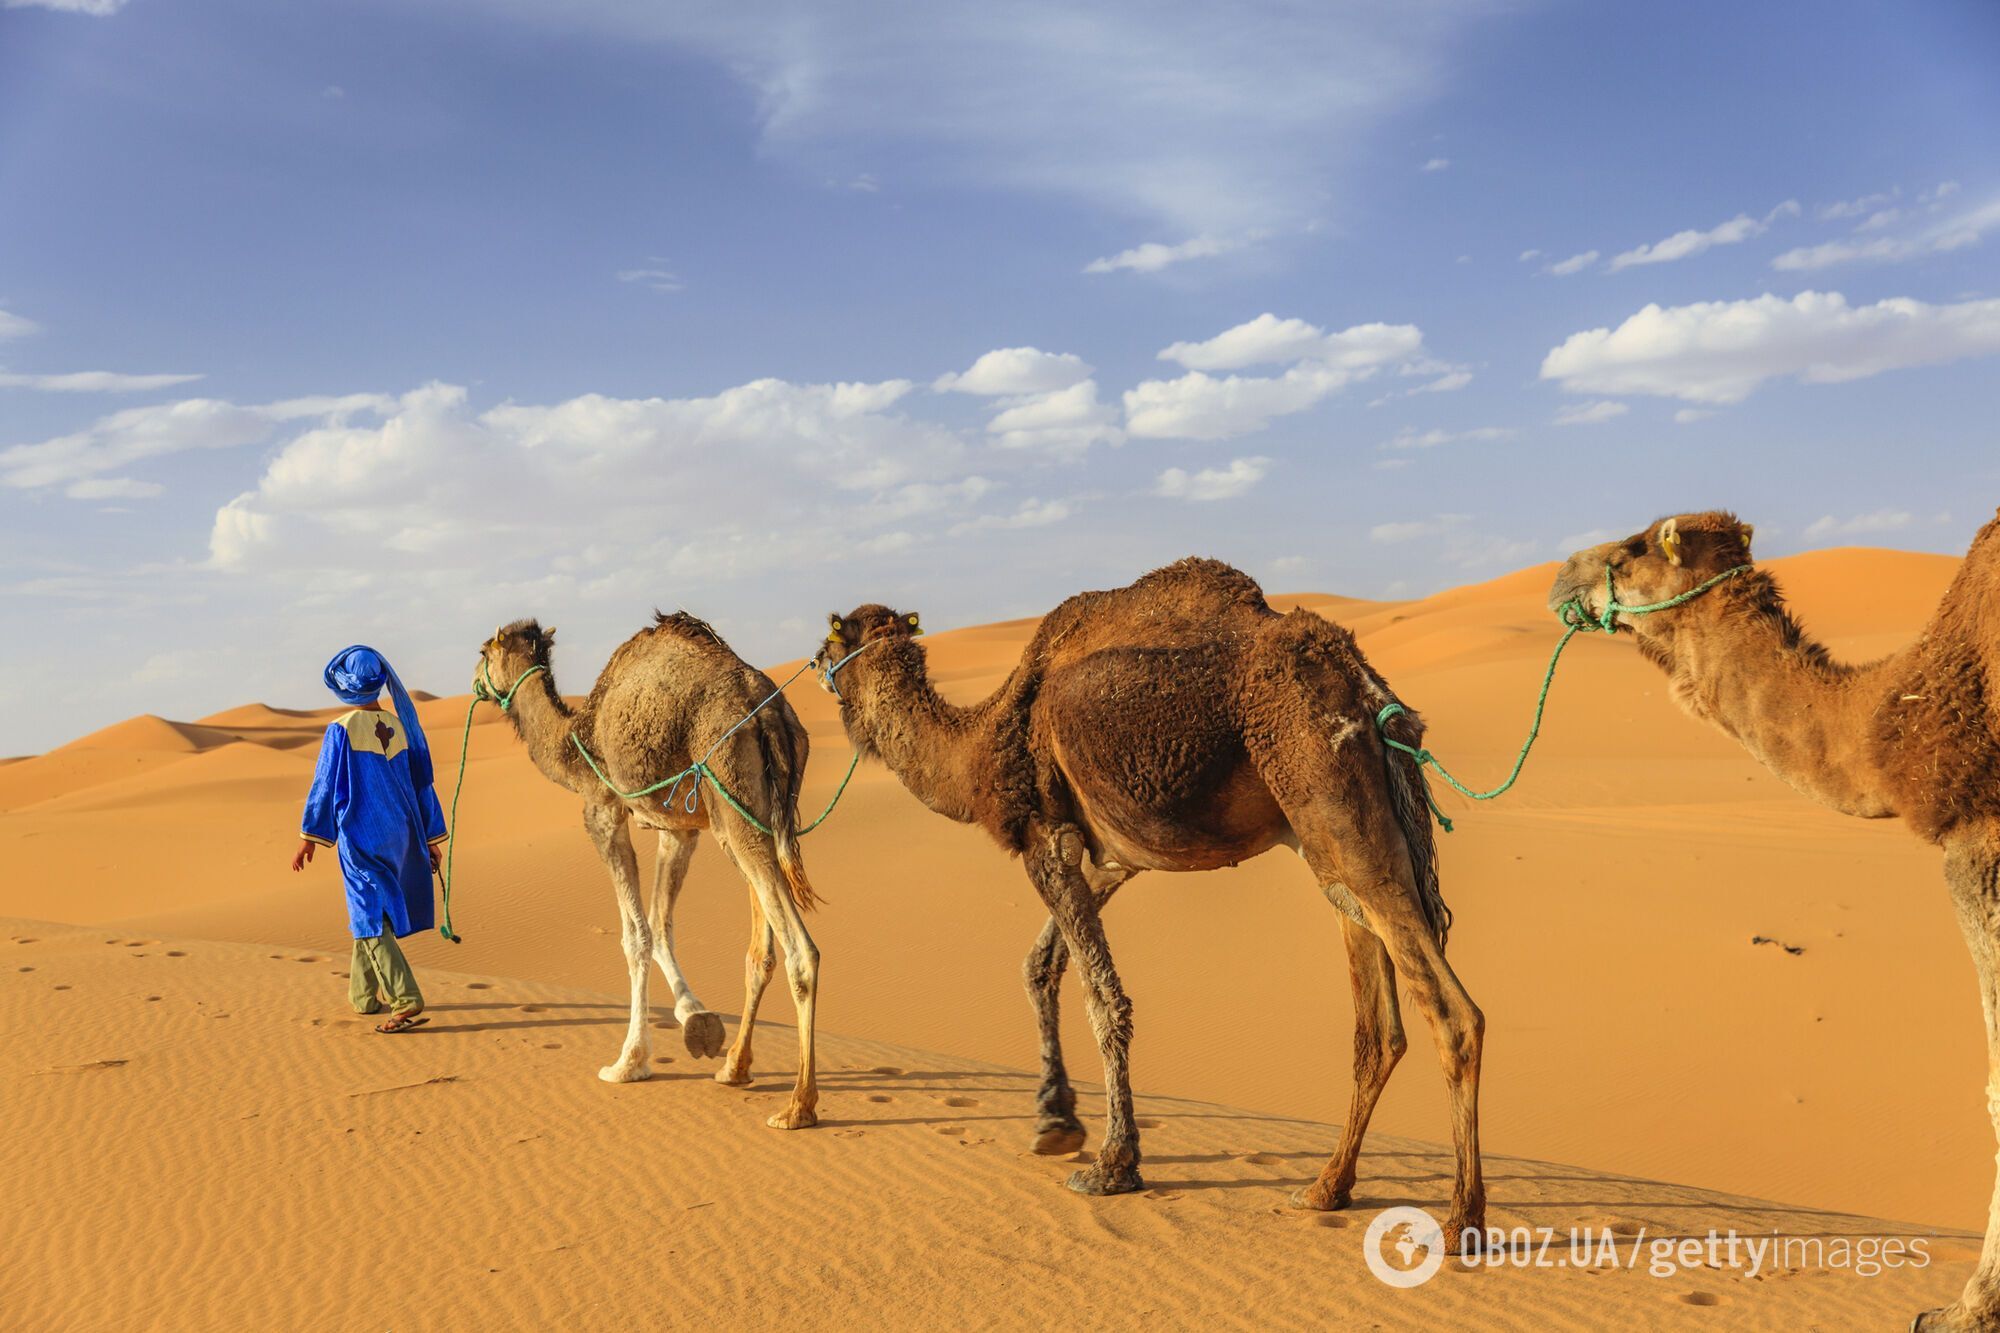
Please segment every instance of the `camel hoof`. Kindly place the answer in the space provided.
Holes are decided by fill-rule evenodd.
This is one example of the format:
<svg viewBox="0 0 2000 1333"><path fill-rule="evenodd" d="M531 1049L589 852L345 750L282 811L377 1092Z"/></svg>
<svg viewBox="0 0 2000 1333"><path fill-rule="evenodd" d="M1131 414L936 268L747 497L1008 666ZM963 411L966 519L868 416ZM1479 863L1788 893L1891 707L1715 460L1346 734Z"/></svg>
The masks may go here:
<svg viewBox="0 0 2000 1333"><path fill-rule="evenodd" d="M1086 1141L1086 1130L1080 1125L1070 1126L1058 1126L1042 1130L1038 1133L1033 1146L1033 1152L1038 1155L1059 1156L1074 1154L1082 1149Z"/></svg>
<svg viewBox="0 0 2000 1333"><path fill-rule="evenodd" d="M702 1011L688 1016L683 1025L683 1038L689 1054L696 1058L710 1058L721 1054L726 1044L726 1029L720 1017L712 1012Z"/></svg>
<svg viewBox="0 0 2000 1333"><path fill-rule="evenodd" d="M1147 1187L1136 1169L1109 1170L1097 1164L1089 1168L1072 1173L1067 1182L1067 1188L1074 1192L1089 1196L1106 1196L1141 1191Z"/></svg>
<svg viewBox="0 0 2000 1333"><path fill-rule="evenodd" d="M643 1081L650 1077L650 1071L643 1062L628 1065L617 1064L600 1068L598 1078L608 1083L625 1083Z"/></svg>
<svg viewBox="0 0 2000 1333"><path fill-rule="evenodd" d="M1969 1330L1993 1327L1992 1320L1983 1320L1972 1316L1960 1302L1951 1306L1931 1310L1918 1314L1910 1324L1911 1333L1954 1333L1958 1330Z"/></svg>
<svg viewBox="0 0 2000 1333"><path fill-rule="evenodd" d="M818 1122L815 1108L791 1106L769 1117L766 1122L769 1127L782 1130L794 1130L810 1128L816 1126Z"/></svg>
<svg viewBox="0 0 2000 1333"><path fill-rule="evenodd" d="M1443 1233L1452 1252L1462 1257L1471 1257L1480 1253L1484 1240L1485 1218L1483 1208L1478 1215L1456 1216L1448 1218Z"/></svg>
<svg viewBox="0 0 2000 1333"><path fill-rule="evenodd" d="M753 1081L752 1074L748 1066L737 1067L730 1065L726 1065L714 1074L714 1081L725 1086L745 1086Z"/></svg>
<svg viewBox="0 0 2000 1333"><path fill-rule="evenodd" d="M1345 1192L1334 1194L1323 1194L1315 1185L1293 1191L1289 1196L1288 1203L1291 1208L1312 1211L1339 1211L1351 1207L1351 1194Z"/></svg>

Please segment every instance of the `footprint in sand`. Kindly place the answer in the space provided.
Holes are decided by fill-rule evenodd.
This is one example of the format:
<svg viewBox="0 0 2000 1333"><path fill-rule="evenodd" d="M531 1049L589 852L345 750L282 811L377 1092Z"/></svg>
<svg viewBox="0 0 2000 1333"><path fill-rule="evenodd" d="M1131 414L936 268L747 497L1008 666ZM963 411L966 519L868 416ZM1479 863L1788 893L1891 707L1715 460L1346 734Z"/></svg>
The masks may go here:
<svg viewBox="0 0 2000 1333"><path fill-rule="evenodd" d="M34 966L22 966L16 969L21 973L30 973L36 970Z"/></svg>
<svg viewBox="0 0 2000 1333"><path fill-rule="evenodd" d="M548 1050L558 1050L562 1049L562 1043L550 1042L541 1044L541 1049Z"/></svg>
<svg viewBox="0 0 2000 1333"><path fill-rule="evenodd" d="M955 1125L938 1126L936 1133L947 1136L958 1136L967 1132L965 1126Z"/></svg>
<svg viewBox="0 0 2000 1333"><path fill-rule="evenodd" d="M53 987L54 990L59 991L66 991L72 988L69 984L58 984Z"/></svg>
<svg viewBox="0 0 2000 1333"><path fill-rule="evenodd" d="M121 1067L129 1062L123 1058L109 1058L75 1064L54 1066L38 1072L46 1074L74 1074Z"/></svg>
<svg viewBox="0 0 2000 1333"><path fill-rule="evenodd" d="M144 998L148 1002L157 1002L161 1001L163 997L158 995L150 995Z"/></svg>
<svg viewBox="0 0 2000 1333"><path fill-rule="evenodd" d="M545 1012L545 1006L530 1004L517 1006L517 1011L522 1013L535 1014Z"/></svg>
<svg viewBox="0 0 2000 1333"><path fill-rule="evenodd" d="M872 1094L867 1097L868 1102L879 1104L884 1104L891 1103L895 1100L892 1096L884 1094Z"/></svg>
<svg viewBox="0 0 2000 1333"><path fill-rule="evenodd" d="M902 1068L890 1066L878 1066L872 1068L869 1072L880 1075L892 1077L901 1077L905 1072Z"/></svg>
<svg viewBox="0 0 2000 1333"><path fill-rule="evenodd" d="M38 942L37 937L13 937L13 942L24 945Z"/></svg>
<svg viewBox="0 0 2000 1333"><path fill-rule="evenodd" d="M177 950L168 950L164 956L172 958L182 958L188 956L185 951Z"/></svg>
<svg viewBox="0 0 2000 1333"><path fill-rule="evenodd" d="M1147 1191L1146 1197L1163 1202L1174 1201L1182 1197L1180 1193L1167 1189L1156 1188Z"/></svg>
<svg viewBox="0 0 2000 1333"><path fill-rule="evenodd" d="M1700 1307L1712 1307L1719 1306L1725 1303L1725 1298L1718 1294L1696 1290L1682 1294L1678 1299L1684 1304Z"/></svg>
<svg viewBox="0 0 2000 1333"><path fill-rule="evenodd" d="M1313 1212L1308 1214L1311 1225L1328 1228L1343 1229L1351 1227L1354 1223L1348 1214L1329 1212Z"/></svg>
<svg viewBox="0 0 2000 1333"><path fill-rule="evenodd" d="M138 948L158 943L158 940L134 940L125 942L125 947L132 948Z"/></svg>
<svg viewBox="0 0 2000 1333"><path fill-rule="evenodd" d="M485 990L493 988L491 983L477 982L471 982L467 984L467 989L474 990Z"/></svg>
<svg viewBox="0 0 2000 1333"><path fill-rule="evenodd" d="M1284 1165L1284 1159L1276 1154L1258 1152L1241 1156L1237 1159L1245 1163L1266 1166Z"/></svg>
<svg viewBox="0 0 2000 1333"><path fill-rule="evenodd" d="M978 1107L980 1103L975 1099L969 1097L955 1095L938 1098L941 1104L948 1107L961 1109Z"/></svg>
<svg viewBox="0 0 2000 1333"><path fill-rule="evenodd" d="M658 1055L653 1057L654 1063L663 1065L674 1063L674 1057L667 1055Z"/></svg>
<svg viewBox="0 0 2000 1333"><path fill-rule="evenodd" d="M329 961L326 958L317 956L307 955L296 956L295 961L308 964L323 963Z"/></svg>
<svg viewBox="0 0 2000 1333"><path fill-rule="evenodd" d="M1145 1118L1138 1118L1133 1122L1138 1129L1157 1129L1162 1127L1163 1122L1157 1119Z"/></svg>
<svg viewBox="0 0 2000 1333"><path fill-rule="evenodd" d="M266 955L269 960L280 961L284 961L286 956L279 954Z"/></svg>

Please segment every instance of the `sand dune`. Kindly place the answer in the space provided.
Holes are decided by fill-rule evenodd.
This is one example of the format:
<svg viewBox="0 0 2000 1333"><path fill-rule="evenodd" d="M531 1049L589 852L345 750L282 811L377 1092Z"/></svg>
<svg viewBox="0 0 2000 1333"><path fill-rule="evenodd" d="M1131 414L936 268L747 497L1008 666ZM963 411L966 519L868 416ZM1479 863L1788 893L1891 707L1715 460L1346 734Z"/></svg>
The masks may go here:
<svg viewBox="0 0 2000 1333"><path fill-rule="evenodd" d="M1028 1155L1033 1079L1009 1068L882 1043L833 1037L821 1046L827 1118L813 1133L776 1134L761 1123L790 1087L782 1072L725 1090L682 1052L662 1011L654 1080L611 1088L580 1068L618 1041L623 1008L605 995L503 977L430 971L433 1026L391 1041L331 1005L342 963L332 951L186 941L0 920L0 1018L10 1035L0 1061L11 1094L0 1171L31 1186L0 1195L10 1247L4 1294L14 1328L623 1327L646 1323L806 1328L1170 1324L1514 1328L1888 1326L1953 1294L1978 1238L1494 1154L1495 1226L1583 1230L1642 1247L1641 1267L1445 1269L1412 1292L1382 1286L1361 1265L1359 1237L1376 1209L1439 1203L1449 1162L1435 1145L1381 1133L1372 1138L1354 1211L1306 1215L1281 1206L1286 1193L1312 1177L1336 1135L1331 1126L1169 1097L1141 1096L1138 1109L1151 1142L1147 1193L1091 1202L1059 1187L1072 1163ZM1647 1272L1653 1245L1714 1228L1833 1241L1862 1235L1922 1243L1928 1264L1863 1279L1808 1260L1759 1272ZM790 1032L772 1024L760 1036L766 1051L787 1050Z"/></svg>
<svg viewBox="0 0 2000 1333"><path fill-rule="evenodd" d="M1043 917L1023 872L977 834L927 813L881 768L867 765L805 855L827 906L811 923L824 954L821 1030L834 1034L822 1132L776 1137L665 1035L665 1085L608 1089L591 1076L616 1048L617 914L570 797L541 779L494 708L476 711L459 822L456 949L431 935L410 944L419 972L470 1004L584 1005L566 1022L447 1011L422 1041L379 1042L339 1015L345 919L331 868L285 872L314 743L335 708L295 711L251 704L186 725L143 716L0 769L0 915L92 927L21 927L76 974L58 998L45 960L0 971L13 1041L4 1072L32 1100L0 1138L24 1162L64 1122L138 1150L113 1164L80 1149L45 1168L90 1197L188 1199L182 1236L113 1230L152 1283L133 1327L181 1310L278 1310L235 1245L283 1237L269 1263L300 1266L334 1312L361 1256L345 1173L403 1171L400 1198L468 1218L455 1246L425 1251L394 1279L448 1322L528 1321L570 1311L774 1310L828 1323L876 1298L909 1313L1048 1312L1080 1299L1118 1324L1169 1311L1238 1320L1253 1277L1260 1311L1404 1321L1415 1307L1360 1272L1355 1238L1272 1209L1329 1146L1348 1089L1348 995L1335 918L1294 858L1273 856L1208 876L1142 876L1107 913L1112 942L1137 1007L1134 1079L1165 1128L1148 1133L1149 1177L1171 1196L1086 1205L1053 1186L1067 1167L1020 1156L1033 1039L1018 966ZM1681 716L1628 641L1585 636L1570 646L1528 776L1504 801L1480 806L1440 791L1458 827L1441 849L1455 965L1489 1017L1485 1131L1495 1213L1556 1226L1584 1214L1736 1227L1982 1226L1994 1147L1981 1104L1984 1045L1971 975L1932 853L1895 825L1842 819L1797 797L1726 740ZM1429 724L1431 747L1470 783L1488 786L1513 762L1557 628L1541 604L1552 570L1546 566L1410 602L1279 596L1353 626L1374 663ZM1726 1300L1730 1325L1880 1324L1955 1291L1972 1253L1947 1247L1927 1276L1665 1283L1638 1275L1464 1275L1423 1289L1435 1318L1547 1326L1670 1325L1704 1314L1681 1295ZM1837 549L1771 562L1806 625L1846 657L1878 656L1915 634L1957 566L1949 557ZM1430 1163L1447 1133L1443 1083L1416 1033L1376 1120L1371 1159L1375 1203L1443 1197ZM740 992L743 889L718 853L704 846L681 904L679 956L710 1006L733 1013ZM939 687L962 701L986 694L1015 661L1033 620L929 635ZM802 805L816 813L847 764L832 700L801 679L790 694L816 746ZM36 1239L38 1261L75 1266L103 1261L86 1215ZM467 702L463 695L422 703L449 794ZM168 1139L191 1088L213 1088L186 1160ZM895 1261L944 1238L953 1246L949 1285ZM1073 1071L1095 1074L1094 1046L1073 1000L1064 1016ZM789 1085L788 1043L772 1035L755 1100ZM988 1117L940 1113L936 1099L977 1079ZM412 1147L381 1163L355 1149L347 1130ZM240 1171L202 1175L231 1135L247 1145ZM564 689L585 690L599 663L557 659ZM257 942L241 945L104 946L111 937ZM624 1266L643 1244L662 1276L635 1283Z"/></svg>

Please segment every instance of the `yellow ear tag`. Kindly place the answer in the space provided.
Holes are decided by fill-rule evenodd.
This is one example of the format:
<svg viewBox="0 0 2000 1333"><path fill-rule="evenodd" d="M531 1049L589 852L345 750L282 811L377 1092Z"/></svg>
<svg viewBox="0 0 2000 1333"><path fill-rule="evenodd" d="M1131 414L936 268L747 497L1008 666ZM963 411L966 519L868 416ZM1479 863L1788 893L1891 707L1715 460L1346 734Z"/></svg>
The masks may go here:
<svg viewBox="0 0 2000 1333"><path fill-rule="evenodd" d="M1660 535L1661 547L1672 565L1679 566L1682 562L1680 538L1675 525L1669 524L1663 526Z"/></svg>
<svg viewBox="0 0 2000 1333"><path fill-rule="evenodd" d="M920 635L924 633L919 621L919 615L912 614L907 617L907 621L913 635Z"/></svg>
<svg viewBox="0 0 2000 1333"><path fill-rule="evenodd" d="M840 633L837 631L830 631L825 640L831 644L838 645L842 642Z"/></svg>

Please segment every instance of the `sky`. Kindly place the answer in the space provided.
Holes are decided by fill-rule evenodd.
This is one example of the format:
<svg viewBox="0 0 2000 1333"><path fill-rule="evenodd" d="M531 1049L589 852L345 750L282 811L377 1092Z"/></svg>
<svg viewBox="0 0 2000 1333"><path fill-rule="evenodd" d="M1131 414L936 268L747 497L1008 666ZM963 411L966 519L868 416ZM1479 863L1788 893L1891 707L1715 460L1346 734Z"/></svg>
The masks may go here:
<svg viewBox="0 0 2000 1333"><path fill-rule="evenodd" d="M1470 0L1007 4L463 0L0 0L0 616L0 755L35 752L141 711L187 719L248 701L319 707L324 660L353 641L377 645L415 687L459 693L494 626L529 614L561 629L557 675L576 692L655 608L693 610L759 664L808 654L831 612L874 600L921 612L930 629L1029 615L1193 552L1229 560L1277 590L1401 598L1500 575L1690 508L1729 507L1758 525L1760 556L1849 543L1960 553L2000 498L2000 8L1980 0L1634 6Z"/></svg>

